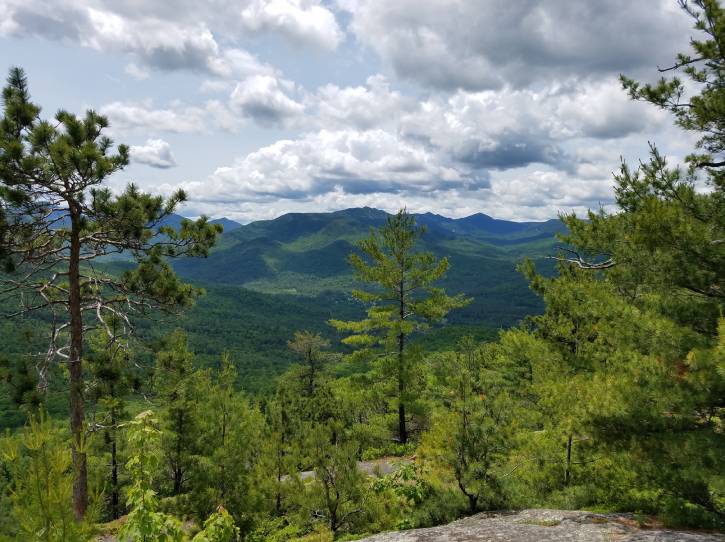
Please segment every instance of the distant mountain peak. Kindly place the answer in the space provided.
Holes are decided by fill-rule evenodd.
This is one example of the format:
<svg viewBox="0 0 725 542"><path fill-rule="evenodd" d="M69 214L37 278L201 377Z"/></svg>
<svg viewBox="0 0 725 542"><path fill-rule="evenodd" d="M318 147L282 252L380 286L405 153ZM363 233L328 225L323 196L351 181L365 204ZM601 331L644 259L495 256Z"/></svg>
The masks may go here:
<svg viewBox="0 0 725 542"><path fill-rule="evenodd" d="M226 217L223 217L210 220L210 224L220 224L224 227L224 232L228 232L242 227L243 226L239 223Z"/></svg>

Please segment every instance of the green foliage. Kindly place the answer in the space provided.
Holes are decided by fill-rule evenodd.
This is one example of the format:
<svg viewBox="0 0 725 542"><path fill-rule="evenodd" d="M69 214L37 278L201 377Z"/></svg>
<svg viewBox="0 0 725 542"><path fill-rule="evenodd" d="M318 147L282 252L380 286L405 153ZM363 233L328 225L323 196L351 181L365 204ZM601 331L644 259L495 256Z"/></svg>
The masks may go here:
<svg viewBox="0 0 725 542"><path fill-rule="evenodd" d="M192 538L192 542L228 542L235 539L239 534L239 530L235 525L234 521L228 512L221 506L204 522L203 530Z"/></svg>
<svg viewBox="0 0 725 542"><path fill-rule="evenodd" d="M39 387L47 389L51 363L59 358L67 360L69 401L74 479L73 499L76 518L83 519L88 502L86 453L81 449L84 438L84 389L83 352L90 320L106 332L111 343L120 342L131 330L130 312L187 306L200 293L198 289L180 281L166 261L166 257L206 255L221 231L221 226L209 224L205 216L196 221L183 221L178 231L162 224L187 197L181 189L166 199L141 192L132 183L118 196L103 184L109 176L123 169L129 163L129 148L120 144L114 152L112 140L104 134L109 120L90 109L81 117L63 110L57 112L53 121L41 119L39 107L31 102L24 71L12 67L3 94L3 114L0 125L0 263L10 276L0 275L5 294L15 293L20 302L14 316L40 311L52 316L48 331L49 343L45 359L38 365ZM93 261L120 253L131 255L137 265L119 277L96 271ZM119 325L111 330L111 322Z"/></svg>
<svg viewBox="0 0 725 542"><path fill-rule="evenodd" d="M469 301L463 295L447 296L443 289L432 286L449 270L447 258L438 259L432 253L415 251L416 245L425 230L415 225L415 218L402 209L378 231L371 231L369 238L360 241L359 246L365 257L352 253L349 258L357 279L369 285L369 290L353 290L353 296L369 306L366 319L355 321L330 320L330 324L339 331L349 334L342 342L356 349L355 357L369 357L377 349L389 368L391 377L397 381L398 422L398 437L404 445L408 440L406 409L412 402L413 394L409 384L414 379L419 358L417 349L411 347L408 340L411 335L426 330L430 323L442 320L451 310L465 306Z"/></svg>
<svg viewBox="0 0 725 542"><path fill-rule="evenodd" d="M3 509L0 539L6 540L17 539L41 542L86 542L92 533L91 521L76 522L71 504L72 479L69 475L71 467L71 455L65 437L41 409L37 414L29 417L28 425L16 436L3 436L0 449L0 461L7 485L6 500L0 502Z"/></svg>
<svg viewBox="0 0 725 542"><path fill-rule="evenodd" d="M505 381L487 380L485 376L482 353L471 339L464 339L461 343L459 352L446 360L444 390L446 397L446 409L435 416L431 429L424 438L421 453L422 458L437 467L451 472L459 489L467 497L470 512L475 512L481 505L484 509L501 508L505 502L501 486L501 478L512 446L513 420L516 405L507 392Z"/></svg>
<svg viewBox="0 0 725 542"><path fill-rule="evenodd" d="M153 412L145 411L135 417L128 425L128 443L131 450L131 456L126 466L131 476L132 482L127 491L127 500L130 510L126 521L119 533L119 541L149 542L154 541L182 542L188 539L177 519L169 515L159 511L159 499L152 487L152 482L161 462L160 448L161 444L161 433L157 427ZM239 533L231 516L223 507L219 507L204 523L203 529L193 537L192 542L230 542L236 539Z"/></svg>
<svg viewBox="0 0 725 542"><path fill-rule="evenodd" d="M317 427L309 437L309 441L315 474L315 480L307 485L298 504L311 513L312 517L322 519L327 522L330 530L334 533L353 524L357 516L363 513L364 485L364 475L358 470L356 460L356 446L352 442L343 443L338 441L336 436L322 427Z"/></svg>

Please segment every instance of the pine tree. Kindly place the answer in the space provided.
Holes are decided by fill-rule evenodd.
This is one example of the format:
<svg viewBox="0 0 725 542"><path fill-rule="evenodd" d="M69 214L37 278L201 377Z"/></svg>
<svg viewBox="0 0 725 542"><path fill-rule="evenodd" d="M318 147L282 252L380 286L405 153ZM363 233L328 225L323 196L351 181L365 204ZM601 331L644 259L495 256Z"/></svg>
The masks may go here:
<svg viewBox="0 0 725 542"><path fill-rule="evenodd" d="M209 388L207 374L194 368L194 354L188 349L187 338L183 332L177 331L165 339L162 349L157 353L154 380L155 399L161 410L161 448L171 483L169 494L175 496L182 494L186 489L187 482L200 454L202 430L201 408L204 390Z"/></svg>
<svg viewBox="0 0 725 542"><path fill-rule="evenodd" d="M358 321L331 320L330 324L339 331L351 333L343 342L366 351L376 347L382 347L384 356L395 356L394 373L397 384L398 418L398 431L400 442L404 444L408 441L406 406L408 402L407 388L411 371L415 370L415 355L409 341L411 335L426 328L430 323L442 320L451 310L465 306L469 301L461 295L447 296L442 288L433 287L434 283L444 277L449 267L447 258L438 259L430 252L419 252L414 249L425 230L415 225L415 218L401 209L397 214L389 218L384 226L359 243L363 256L355 253L348 258L357 279L369 285L370 289L352 291L355 298L370 305L365 319Z"/></svg>
<svg viewBox="0 0 725 542"><path fill-rule="evenodd" d="M42 409L30 416L28 424L19 435L13 436L8 435L0 440L0 460L4 472L10 479L12 508L2 512L12 518L11 531L2 533L11 536L13 540L27 540L47 542L86 542L92 534L92 525L90 521L76 522L71 499L73 483L67 474L72 464L72 458L62 434Z"/></svg>
<svg viewBox="0 0 725 542"><path fill-rule="evenodd" d="M623 86L633 99L647 102L672 114L677 125L699 137L694 153L687 157L688 168L672 167L653 144L648 161L633 169L625 162L616 176L615 194L620 213L590 212L587 221L570 214L564 220L572 233L564 238L569 246L560 259L578 270L594 272L608 292L593 299L575 298L558 287L550 296L566 313L575 314L587 309L600 314L600 323L589 331L598 339L581 343L599 356L598 376L617 358L633 380L614 379L618 408L587 407L599 413L591 429L612 445L626 443L644 459L636 463L641 469L639 479L659 486L669 496L670 508L689 514L696 510L722 518L723 508L718 489L722 487L722 450L721 425L725 404L709 390L722 390L724 371L708 364L697 366L697 353L717 345L719 318L725 310L725 130L725 11L717 0L681 1L679 5L692 17L697 34L690 42L694 52L679 55L672 65L660 71L663 77L655 84L643 84L622 75ZM625 329L607 325L621 319L627 322ZM618 305L616 319L605 313ZM695 380L708 380L707 389L695 384ZM651 344L650 336L659 336L659 343ZM636 334L648 322L650 328ZM605 341L609 346L608 353L601 346ZM697 188L704 181L707 190ZM662 465L677 465L673 470ZM586 281L580 277L574 284Z"/></svg>
<svg viewBox="0 0 725 542"><path fill-rule="evenodd" d="M452 473L455 483L468 500L469 511L474 514L481 505L486 509L499 508L504 504L500 480L500 471L513 445L511 421L514 416L514 402L506 391L507 384L504 379L485 379L483 352L469 336L459 342L458 351L447 356L442 367L443 378L442 385L447 405L434 415L433 428L424 436L421 455L423 459Z"/></svg>
<svg viewBox="0 0 725 542"><path fill-rule="evenodd" d="M127 415L126 408L126 397L134 386L134 378L130 371L129 354L126 350L109 345L103 332L90 338L87 359L89 372L87 397L90 403L90 426L102 435L102 449L109 456L107 480L108 506L108 515L112 520L121 516L121 492L119 451L121 438L120 425Z"/></svg>
<svg viewBox="0 0 725 542"><path fill-rule="evenodd" d="M120 331L129 332L132 324L130 314L156 308L188 305L198 290L179 281L164 258L168 256L205 255L221 229L202 218L195 222L183 221L180 231L162 225L165 220L187 196L180 190L167 199L143 193L132 184L121 194L115 195L104 184L107 178L128 164L128 147L119 144L114 154L112 141L102 133L108 126L107 118L88 110L83 118L62 110L57 113L53 122L40 119L40 108L31 102L26 77L21 68L12 68L3 92L3 116L0 120L0 254L6 271L15 271L10 277L3 277L3 294L17 293L22 301L18 315L41 310L50 313L53 322L46 361L39 365L40 386L47 386L48 364L59 359L67 364L70 380L69 389L74 481L73 500L77 519L83 518L88 500L86 453L84 449L84 376L82 363L85 331L93 317L114 341L120 339L107 324L112 318L123 324ZM118 277L93 269L92 260L111 254L124 253L134 257L139 266Z"/></svg>
<svg viewBox="0 0 725 542"><path fill-rule="evenodd" d="M302 359L305 366L305 373L302 375L306 382L306 393L308 397L312 397L316 391L316 387L320 378L320 374L325 364L335 358L332 353L326 351L329 347L329 341L322 338L320 334L307 331L297 331L294 336L294 340L288 342L289 349L299 355Z"/></svg>

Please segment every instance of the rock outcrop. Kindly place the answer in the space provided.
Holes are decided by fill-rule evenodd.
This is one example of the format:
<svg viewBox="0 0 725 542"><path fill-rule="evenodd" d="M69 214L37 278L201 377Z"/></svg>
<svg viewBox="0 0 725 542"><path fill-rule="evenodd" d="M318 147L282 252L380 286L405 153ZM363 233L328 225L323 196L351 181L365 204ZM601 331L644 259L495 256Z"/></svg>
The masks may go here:
<svg viewBox="0 0 725 542"><path fill-rule="evenodd" d="M643 528L630 514L599 514L581 511L569 511L534 509L515 512L482 513L442 526L430 528L384 533L364 539L364 542L725 542L725 536L717 533L688 531L678 531L661 528Z"/></svg>

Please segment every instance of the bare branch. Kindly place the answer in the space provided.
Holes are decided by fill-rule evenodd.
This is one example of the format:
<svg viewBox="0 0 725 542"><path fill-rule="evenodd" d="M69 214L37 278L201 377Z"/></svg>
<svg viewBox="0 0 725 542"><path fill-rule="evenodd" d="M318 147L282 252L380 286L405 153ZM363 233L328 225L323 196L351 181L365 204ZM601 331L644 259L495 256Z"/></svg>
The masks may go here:
<svg viewBox="0 0 725 542"><path fill-rule="evenodd" d="M547 256L547 259L570 263L576 265L578 268L588 270L596 270L607 269L615 266L617 263L612 257L608 257L606 260L599 262L589 262L582 258L579 253L571 249L564 247L556 247L560 250L570 254L574 257Z"/></svg>

